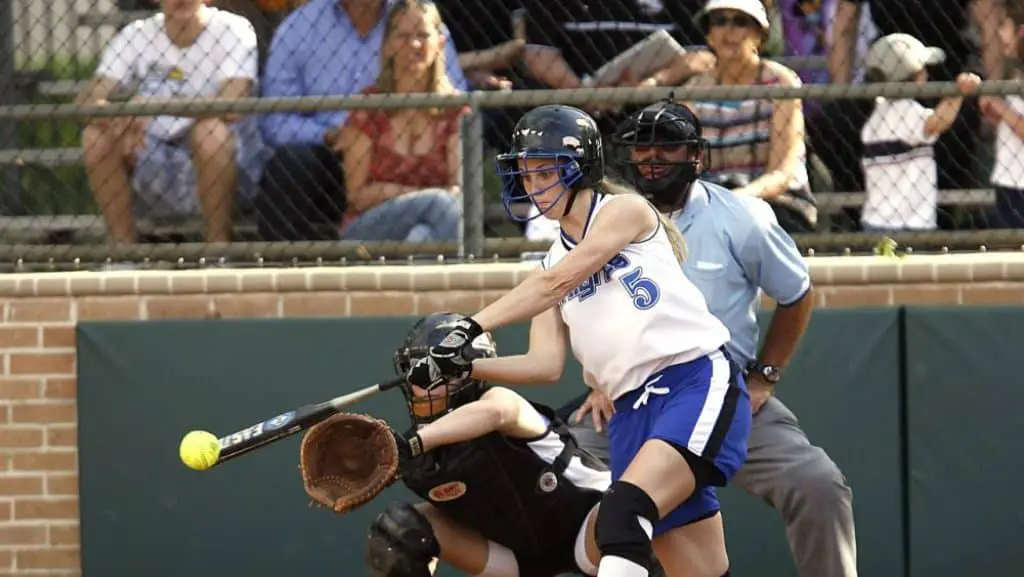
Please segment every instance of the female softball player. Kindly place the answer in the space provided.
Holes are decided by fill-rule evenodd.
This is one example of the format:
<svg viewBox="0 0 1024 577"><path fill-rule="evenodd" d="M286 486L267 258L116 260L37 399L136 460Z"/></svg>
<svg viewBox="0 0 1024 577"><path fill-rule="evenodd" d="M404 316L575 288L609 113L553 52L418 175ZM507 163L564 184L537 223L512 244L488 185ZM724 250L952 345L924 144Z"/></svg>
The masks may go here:
<svg viewBox="0 0 1024 577"><path fill-rule="evenodd" d="M437 557L468 575L487 577L550 577L571 572L596 576L599 553L594 540L594 509L612 480L607 466L578 448L566 425L546 406L531 403L507 388L494 387L474 378L446 384L429 390L411 385L402 385L413 427L406 435L393 432L399 447L401 480L410 490L426 501L417 505L393 503L380 514L370 528L365 558L374 577L430 577L430 562ZM440 312L420 319L411 329L403 345L395 353L395 372L405 375L411 365L427 355L430 347L438 345L462 316ZM477 336L467 354L474 358L495 357L495 343L488 333Z"/></svg>
<svg viewBox="0 0 1024 577"><path fill-rule="evenodd" d="M751 414L745 383L723 349L730 332L709 312L702 294L683 274L680 266L685 250L679 230L642 197L605 179L601 138L594 120L582 110L553 104L532 109L516 124L510 152L497 156L506 204L527 199L543 214L560 222L561 232L536 273L479 313L456 322L446 337L408 371L408 382L427 390L467 378L514 384L557 382L564 368L567 341L583 369L586 383L615 401L616 413L609 424L610 463L614 482L601 500L595 525L596 541L601 553L597 577L647 577L652 546L667 575L717 577L729 573L722 521L713 487L725 485L745 461ZM527 354L474 360L466 356L467 346L487 331L532 318Z"/></svg>

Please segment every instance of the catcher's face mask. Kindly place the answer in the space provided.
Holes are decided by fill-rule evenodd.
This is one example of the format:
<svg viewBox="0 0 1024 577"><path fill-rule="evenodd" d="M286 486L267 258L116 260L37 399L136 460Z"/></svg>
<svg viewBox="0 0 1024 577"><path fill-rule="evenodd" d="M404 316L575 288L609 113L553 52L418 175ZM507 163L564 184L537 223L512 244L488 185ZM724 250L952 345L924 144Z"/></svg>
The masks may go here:
<svg viewBox="0 0 1024 577"><path fill-rule="evenodd" d="M456 385L442 385L428 391L419 387L411 386L411 394L408 399L410 411L415 418L422 420L430 420L448 411L453 390L461 390L464 386L460 387Z"/></svg>
<svg viewBox="0 0 1024 577"><path fill-rule="evenodd" d="M479 396L482 386L480 381L473 380L465 382L454 382L428 391L405 383L401 386L414 425L425 424L466 403L476 400ZM454 313L438 313L423 318L414 325L405 342L394 354L394 367L397 375L406 375L414 363L428 355L430 347L439 344L462 316ZM468 356L472 358L496 357L496 346L493 339L488 332L474 339Z"/></svg>

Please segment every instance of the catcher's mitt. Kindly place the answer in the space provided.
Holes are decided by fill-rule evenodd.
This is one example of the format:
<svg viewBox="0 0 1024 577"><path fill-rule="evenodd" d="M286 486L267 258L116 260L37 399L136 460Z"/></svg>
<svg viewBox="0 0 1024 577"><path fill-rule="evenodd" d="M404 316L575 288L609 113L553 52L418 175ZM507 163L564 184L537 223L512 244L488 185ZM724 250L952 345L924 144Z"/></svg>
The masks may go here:
<svg viewBox="0 0 1024 577"><path fill-rule="evenodd" d="M340 513L355 509L367 503L395 481L398 473L399 455L396 442L387 423L368 415L340 413L311 428L303 438L300 451L300 463L305 491L318 503Z"/></svg>

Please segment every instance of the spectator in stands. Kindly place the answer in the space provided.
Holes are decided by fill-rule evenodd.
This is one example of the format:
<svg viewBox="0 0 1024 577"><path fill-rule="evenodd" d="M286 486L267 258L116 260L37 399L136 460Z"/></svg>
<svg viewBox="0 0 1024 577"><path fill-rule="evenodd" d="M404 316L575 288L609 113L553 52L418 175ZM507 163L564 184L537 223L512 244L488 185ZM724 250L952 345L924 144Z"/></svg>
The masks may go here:
<svg viewBox="0 0 1024 577"><path fill-rule="evenodd" d="M264 116L262 125L264 137L274 148L273 156L268 160L261 185L262 193L257 203L259 234L266 240L335 240L346 205L340 135L349 113L345 110L311 113L277 113ZM386 11L395 0L310 0L289 15L275 32L266 68L263 94L268 97L345 96L357 94L373 84L381 68L380 52ZM464 90L467 86L454 49L444 27L444 46L448 77L455 88Z"/></svg>
<svg viewBox="0 0 1024 577"><path fill-rule="evenodd" d="M1002 78L1002 56L998 33L1003 14L1002 1L996 0L840 0L836 15L834 41L830 51L830 68L833 84L850 83L853 62L852 47L856 37L861 5L870 6L872 19L881 34L906 33L916 38L926 45L942 49L946 56L943 62L929 67L927 76L934 81L953 81L962 71L983 72L986 79L995 80ZM974 164L981 125L977 101L974 97L966 99L954 125L939 138L935 146L935 159L939 170L937 183L940 190L978 188L981 180ZM967 33L968 14L977 28L980 39L980 67L974 61L978 55ZM938 99L918 99L925 107L934 108Z"/></svg>
<svg viewBox="0 0 1024 577"><path fill-rule="evenodd" d="M695 102L688 104L700 117L711 151L703 178L730 188L736 193L762 198L772 206L782 227L791 233L814 230L817 219L817 210L809 185L804 137L804 118L801 103L798 99L775 101L757 98L713 102ZM801 82L796 73L783 65L760 57L761 46L768 34L769 23L764 5L758 0L709 0L699 19L707 33L707 43L717 56L717 62L710 71L691 80L688 87L777 85L800 86Z"/></svg>
<svg viewBox="0 0 1024 577"><path fill-rule="evenodd" d="M662 86L679 85L689 78L709 69L714 61L713 55L701 47L702 39L693 33L692 16L700 7L699 0L604 0L600 2L588 2L584 0L564 0L557 2L542 0L522 0L528 16L528 47L524 54L524 67L545 86L556 88L577 88L583 86ZM667 31L680 48L690 46L691 50L679 55L656 54L659 60L666 59L667 63L639 77L631 70L647 68L642 61L626 69L622 75L591 84L603 66L659 30ZM622 114L601 113L601 109L614 108L595 102L591 107L603 132L610 134L622 119Z"/></svg>
<svg viewBox="0 0 1024 577"><path fill-rule="evenodd" d="M808 143L814 154L822 163L830 178L831 192L860 192L864 191L863 172L860 165L862 154L860 131L874 107L873 101L862 99L834 99L821 102L817 110L805 103L805 113ZM859 10L859 16L851 76L854 82L862 83L864 73L863 60L878 34L871 17L869 5ZM827 58L833 55L832 47L836 34L835 19L841 0L824 0L821 6L822 18L827 20L826 41L824 47L815 43L814 54ZM804 82L831 82L832 68L828 67L808 74L798 70ZM860 218L860 207L848 206L840 210L848 216L843 225L848 229L853 229ZM799 41L787 40L787 55L791 52L799 55ZM801 31L800 16L795 16L789 25L784 21L789 36L789 26ZM781 0L785 2L806 2L809 0Z"/></svg>
<svg viewBox="0 0 1024 577"><path fill-rule="evenodd" d="M1024 97L1018 94L1011 94L1003 97L993 96L980 96L979 103L986 120L997 127L994 165L991 174L991 183L995 188L995 208L990 217L990 228L1024 228ZM1002 29L1007 60L1012 63L1010 77L1020 81L1024 80L1024 68L1020 67L1024 59L1024 1L1007 5L1008 17Z"/></svg>
<svg viewBox="0 0 1024 577"><path fill-rule="evenodd" d="M836 10L839 0L776 0L784 40L782 55L788 57L827 59L832 36ZM804 84L828 84L830 80L830 71L826 66L808 65L809 66L794 68ZM873 40L875 32L869 18L869 10L865 10L861 22L861 33L857 45L857 56L862 58ZM821 106L820 102L804 99L805 118L811 117ZM858 73L862 67L857 66Z"/></svg>
<svg viewBox="0 0 1024 577"><path fill-rule="evenodd" d="M866 190L866 199L861 218L863 230L874 232L923 231L937 228L937 172L933 145L941 134L952 126L961 108L963 96L944 98L934 110L925 107L913 99L877 99L874 109L862 130L864 156L862 160ZM866 58L866 81L871 82L925 82L928 78L927 66L941 63L946 56L941 49L926 46L912 36L905 34L891 34L881 38L873 44ZM970 95L981 82L976 74L962 73L956 79L962 95Z"/></svg>
<svg viewBox="0 0 1024 577"><path fill-rule="evenodd" d="M461 156L460 117L466 112L465 108L432 109L410 108L393 110L375 109L354 110L348 117L338 139L343 157L348 206L342 226L342 238L349 240L392 240L413 242L458 240L461 227ZM376 84L363 93L429 93L452 94L456 91L446 73L441 16L433 0L397 0L386 17L381 68Z"/></svg>
<svg viewBox="0 0 1024 577"><path fill-rule="evenodd" d="M175 216L193 214L200 210L205 218L205 240L224 243L231 240L231 220L237 192L246 201L254 196L262 165L264 148L255 117L226 116L189 118L167 116L93 119L83 132L84 161L90 187L105 218L113 242L138 242L134 216ZM137 83L137 99L149 100L188 97L244 98L254 92L257 79L257 40L252 26L245 18L205 5L203 0L180 0L162 3L162 13L126 25L106 46L92 82L76 100L80 103L103 103L115 89Z"/></svg>

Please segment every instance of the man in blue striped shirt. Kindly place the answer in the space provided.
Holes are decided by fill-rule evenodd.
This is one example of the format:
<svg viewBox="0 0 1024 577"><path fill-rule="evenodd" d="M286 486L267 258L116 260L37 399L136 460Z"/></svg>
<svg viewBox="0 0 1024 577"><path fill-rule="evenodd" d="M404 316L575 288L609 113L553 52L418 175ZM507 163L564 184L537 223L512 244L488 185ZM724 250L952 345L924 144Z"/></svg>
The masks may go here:
<svg viewBox="0 0 1024 577"><path fill-rule="evenodd" d="M633 115L616 134L616 141L628 149L630 160L624 168L639 190L662 211L670 214L685 238L688 251L684 272L704 294L711 312L729 328L731 338L726 350L744 369L754 415L747 461L732 482L777 508L787 526L788 536L800 577L853 577L857 576L855 535L851 492L841 471L822 449L811 444L791 411L774 396L775 387L808 325L812 308L812 289L807 267L791 237L780 227L769 204L759 199L735 194L724 188L697 180L707 147L697 117L687 108L671 101L650 106ZM575 401L558 411L564 416L583 402L574 416L582 419L573 430L581 446L607 459L607 441L601 431L601 419L610 416L605 399L592 395ZM761 290L779 303L759 353L757 316Z"/></svg>

